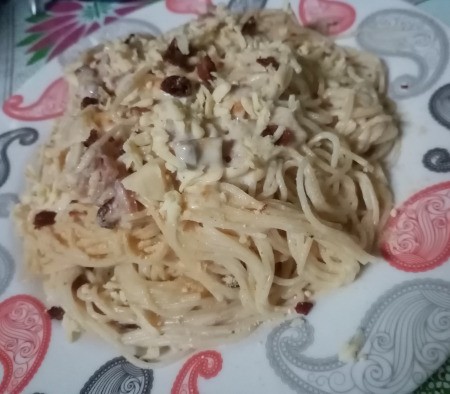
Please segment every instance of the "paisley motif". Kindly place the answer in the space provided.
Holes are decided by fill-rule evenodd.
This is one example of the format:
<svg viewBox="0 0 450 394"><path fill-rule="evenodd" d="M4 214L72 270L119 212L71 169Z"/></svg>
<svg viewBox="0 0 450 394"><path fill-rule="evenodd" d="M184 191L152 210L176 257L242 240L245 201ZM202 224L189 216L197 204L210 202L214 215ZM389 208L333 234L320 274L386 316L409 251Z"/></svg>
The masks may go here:
<svg viewBox="0 0 450 394"><path fill-rule="evenodd" d="M450 84L446 84L438 89L432 96L430 100L429 107L430 112L434 119L438 122L443 126L450 129Z"/></svg>
<svg viewBox="0 0 450 394"><path fill-rule="evenodd" d="M374 52L381 56L388 56L399 57L411 60L416 64L418 71L415 75L408 73L403 74L394 78L391 83L390 94L394 99L403 99L416 96L426 91L439 79L448 63L449 57L449 45L447 34L439 24L431 18L421 13L407 9L388 9L371 14L361 22L356 38L359 45L370 52Z"/></svg>
<svg viewBox="0 0 450 394"><path fill-rule="evenodd" d="M24 99L23 95L13 95L3 103L3 110L5 114L14 119L25 121L33 121L51 119L62 115L66 107L68 100L68 85L64 78L59 78L50 84L41 95L34 103L27 105L23 105Z"/></svg>
<svg viewBox="0 0 450 394"><path fill-rule="evenodd" d="M0 135L0 187L4 185L8 178L10 173L10 163L8 158L7 151L9 146L13 141L17 139L21 145L26 146L30 145L37 141L38 137L38 133L36 129L27 127L23 127L5 132Z"/></svg>
<svg viewBox="0 0 450 394"><path fill-rule="evenodd" d="M99 368L89 379L80 391L80 394L150 394L153 383L153 370L142 369L130 363L123 357L118 357L109 361Z"/></svg>
<svg viewBox="0 0 450 394"><path fill-rule="evenodd" d="M0 384L0 393L19 394L30 381L38 370L47 352L51 334L51 324L44 305L39 301L33 297L21 294L7 299L0 304L0 361L3 366L4 371L2 380Z"/></svg>
<svg viewBox="0 0 450 394"><path fill-rule="evenodd" d="M4 292L10 283L14 275L15 269L14 259L5 247L0 244L0 296Z"/></svg>
<svg viewBox="0 0 450 394"><path fill-rule="evenodd" d="M8 218L10 214L10 212L12 208L19 200L18 195L14 193L4 193L0 194L0 218Z"/></svg>
<svg viewBox="0 0 450 394"><path fill-rule="evenodd" d="M165 2L167 9L174 13L189 14L195 14L199 15L207 13L210 8L213 7L213 3L209 0L165 0Z"/></svg>
<svg viewBox="0 0 450 394"><path fill-rule="evenodd" d="M221 354L216 351L209 350L197 353L188 359L179 372L172 387L171 394L199 394L198 385L198 380L199 376L208 379L215 377L221 371L223 362Z"/></svg>
<svg viewBox="0 0 450 394"><path fill-rule="evenodd" d="M227 8L233 11L234 12L245 12L249 10L256 9L262 9L266 6L267 0L230 0L227 6Z"/></svg>
<svg viewBox="0 0 450 394"><path fill-rule="evenodd" d="M337 355L323 358L308 357L302 354L314 340L313 335L314 329L307 321L297 320L285 322L270 333L266 345L266 353L272 367L283 382L299 393L312 394L350 393L367 394L375 394L410 393L438 368L450 354L450 282L430 279L420 279L402 283L394 287L378 299L368 311L362 321L358 330L362 333L363 341L358 360L354 362L344 363L339 360Z"/></svg>
<svg viewBox="0 0 450 394"><path fill-rule="evenodd" d="M299 15L301 20L304 25L313 27L327 35L337 35L349 29L353 24L356 18L356 10L349 4L336 0L300 0L299 5Z"/></svg>
<svg viewBox="0 0 450 394"><path fill-rule="evenodd" d="M418 5L426 2L430 0L403 0L413 5Z"/></svg>
<svg viewBox="0 0 450 394"><path fill-rule="evenodd" d="M450 172L450 154L447 149L441 148L435 148L428 151L424 156L422 161L425 167L429 170L435 172L441 173Z"/></svg>
<svg viewBox="0 0 450 394"><path fill-rule="evenodd" d="M386 225L381 242L381 251L386 260L395 267L401 270L411 272L418 272L430 270L444 263L450 257L450 182L444 182L425 189L409 198L401 207L394 210L394 216L391 216Z"/></svg>

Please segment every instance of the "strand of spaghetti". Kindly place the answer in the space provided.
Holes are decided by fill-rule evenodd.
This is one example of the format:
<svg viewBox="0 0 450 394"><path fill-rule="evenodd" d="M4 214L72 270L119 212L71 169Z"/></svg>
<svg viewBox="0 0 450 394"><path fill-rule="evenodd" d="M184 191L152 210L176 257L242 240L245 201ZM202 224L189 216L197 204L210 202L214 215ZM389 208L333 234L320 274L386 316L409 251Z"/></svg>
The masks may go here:
<svg viewBox="0 0 450 394"><path fill-rule="evenodd" d="M331 142L332 146L331 150L332 150L331 160L330 161L330 165L332 168L336 168L338 164L338 160L341 153L341 146L340 141L338 136L330 132L321 132L310 140L308 142L308 146L313 146L319 142L325 139Z"/></svg>
<svg viewBox="0 0 450 394"><path fill-rule="evenodd" d="M332 214L333 220L340 222L345 221L345 218L348 213L343 208L338 202L334 207L326 201L325 197L321 189L320 183L316 175L312 166L308 164L305 169L305 181L304 183L305 191L315 209L318 211L325 212Z"/></svg>
<svg viewBox="0 0 450 394"><path fill-rule="evenodd" d="M207 255L201 256L197 253L198 258L202 257L206 260L211 260L216 261L232 275L239 285L239 296L244 306L252 307L254 304L253 297L250 292L250 289L247 277L248 273L241 264L239 260L228 256L224 257L222 253L219 253L213 250L209 249ZM209 231L206 227L197 228L196 234L192 240L197 246L208 239Z"/></svg>
<svg viewBox="0 0 450 394"><path fill-rule="evenodd" d="M287 236L288 244L290 253L293 257L297 265L296 269L297 275L301 276L307 261L307 256L310 254L313 243L313 239L311 237L307 237L303 234L296 234L288 233Z"/></svg>
<svg viewBox="0 0 450 394"><path fill-rule="evenodd" d="M263 202L256 199L250 195L246 193L241 189L234 185L233 184L221 182L219 185L219 189L224 192L228 193L229 196L227 202L231 205L238 206L242 208L261 210L264 206Z"/></svg>
<svg viewBox="0 0 450 394"><path fill-rule="evenodd" d="M372 212L373 224L376 226L378 226L380 218L380 210L379 203L377 197L371 181L367 175L359 171L354 173L354 175L359 182L361 192L362 192L363 199L369 212Z"/></svg>
<svg viewBox="0 0 450 394"><path fill-rule="evenodd" d="M260 265L261 267L261 262L257 255L249 249L240 244L239 241L221 232L214 228L209 228L209 239L210 245L215 247L217 254L228 252L230 256L239 260L245 264L246 268L249 272L249 275L256 280L257 290L264 283L264 272L261 272Z"/></svg>
<svg viewBox="0 0 450 394"><path fill-rule="evenodd" d="M277 169L275 177L277 184L277 189L279 192L279 199L283 201L286 201L288 197L288 189L285 182L283 163L279 161L277 164Z"/></svg>
<svg viewBox="0 0 450 394"><path fill-rule="evenodd" d="M311 209L304 188L303 183L304 175L304 169L306 165L305 160L298 168L296 181L297 185L297 190L302 208L303 211L308 221L323 234L333 234L333 236L328 238L335 238L334 242L341 245L344 250L351 250L353 251L360 250L359 255L365 257L364 261L370 260L370 256L361 250L358 245L355 244L353 240L350 239L342 233L325 225L316 218Z"/></svg>
<svg viewBox="0 0 450 394"><path fill-rule="evenodd" d="M274 275L275 263L273 251L271 247L269 242L265 239L261 239L256 237L252 237L253 242L256 247L260 257L262 265L261 267L263 271L262 274L263 278L263 283L259 286L256 287L255 298L256 296L256 307L259 312L263 313L271 307L268 302L269 298L270 289L272 285Z"/></svg>

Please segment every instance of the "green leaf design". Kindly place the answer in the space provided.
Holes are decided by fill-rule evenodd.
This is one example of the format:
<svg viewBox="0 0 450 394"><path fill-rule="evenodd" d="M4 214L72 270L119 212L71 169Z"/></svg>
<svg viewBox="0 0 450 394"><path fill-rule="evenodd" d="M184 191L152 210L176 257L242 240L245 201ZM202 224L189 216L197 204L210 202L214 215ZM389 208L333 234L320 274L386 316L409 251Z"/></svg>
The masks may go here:
<svg viewBox="0 0 450 394"><path fill-rule="evenodd" d="M18 43L17 42L17 46L26 46L36 41L42 35L38 33L33 33L35 34L31 34L26 37Z"/></svg>
<svg viewBox="0 0 450 394"><path fill-rule="evenodd" d="M48 18L49 16L50 15L44 12L43 12L35 15L29 16L31 17L26 18L26 21L30 23L35 23L40 22Z"/></svg>
<svg viewBox="0 0 450 394"><path fill-rule="evenodd" d="M47 47L39 50L34 53L27 63L27 65L31 65L46 57L51 48Z"/></svg>
<svg viewBox="0 0 450 394"><path fill-rule="evenodd" d="M95 10L93 6L91 5L87 5L83 10L82 16L86 19L86 20L91 21L94 19L95 19Z"/></svg>
<svg viewBox="0 0 450 394"><path fill-rule="evenodd" d="M97 3L97 8L100 14L107 14L107 13L111 8L112 5L110 3L104 2L99 2L101 3Z"/></svg>
<svg viewBox="0 0 450 394"><path fill-rule="evenodd" d="M92 1L91 3L85 6L84 7L82 14L83 18L84 18L89 21L98 20L105 16L111 8L111 4L96 1Z"/></svg>

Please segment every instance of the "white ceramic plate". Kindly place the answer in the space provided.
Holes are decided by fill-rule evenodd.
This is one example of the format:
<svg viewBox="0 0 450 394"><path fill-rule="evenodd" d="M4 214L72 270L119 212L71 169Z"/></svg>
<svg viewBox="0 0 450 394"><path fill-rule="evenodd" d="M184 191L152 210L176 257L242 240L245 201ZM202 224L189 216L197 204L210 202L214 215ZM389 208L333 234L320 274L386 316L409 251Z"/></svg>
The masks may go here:
<svg viewBox="0 0 450 394"><path fill-rule="evenodd" d="M374 52L385 59L390 73L390 96L397 101L404 122L400 157L391 171L397 208L388 225L389 234L382 246L384 258L367 267L356 282L321 299L301 326L290 321L277 326L267 324L250 337L238 343L200 352L165 368L144 370L131 366L112 349L96 338L86 335L76 343L67 343L59 323L51 322L46 314L39 285L23 278L20 244L14 236L8 214L22 187L25 165L37 146L47 138L53 120L64 108L67 87L60 78L63 66L79 51L104 39L138 30L154 32L165 31L187 21L206 8L206 0L168 0L154 3L127 15L90 35L50 62L15 95L6 101L0 114L0 322L0 360L3 366L0 393L40 393L51 394L74 393L203 393L345 393L396 394L412 392L450 356L450 242L450 163L450 101L449 30L438 22L403 2L395 0L293 0L292 7L299 19L306 24L316 23L318 18L328 23L329 33L337 35L338 42ZM363 343L357 362L339 362L337 353L356 332L362 333ZM229 6L236 10L265 6L269 8L282 7L281 0L231 0ZM70 8L51 14L52 18L70 14L81 24L86 24L81 36L93 25L76 18L80 9ZM107 11L118 17L123 4Z"/></svg>

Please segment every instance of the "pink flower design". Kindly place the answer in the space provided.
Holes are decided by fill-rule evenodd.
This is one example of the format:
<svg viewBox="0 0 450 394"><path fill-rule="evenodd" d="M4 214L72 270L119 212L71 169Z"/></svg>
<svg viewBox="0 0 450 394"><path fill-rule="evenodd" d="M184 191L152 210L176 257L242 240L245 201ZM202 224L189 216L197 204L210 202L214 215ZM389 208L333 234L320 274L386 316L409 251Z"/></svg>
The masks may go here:
<svg viewBox="0 0 450 394"><path fill-rule="evenodd" d="M31 55L28 64L32 64L44 59L48 61L59 55L82 38L98 30L101 26L106 25L115 21L119 18L136 10L149 3L149 0L142 0L140 1L131 1L124 3L108 3L96 1L89 2L69 1L63 1L54 3L45 13L29 18L27 21L33 24L27 30L28 35L23 40L18 43L18 46L28 46L27 53Z"/></svg>

